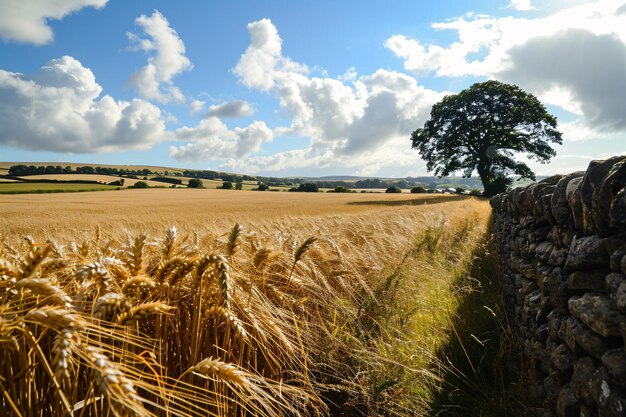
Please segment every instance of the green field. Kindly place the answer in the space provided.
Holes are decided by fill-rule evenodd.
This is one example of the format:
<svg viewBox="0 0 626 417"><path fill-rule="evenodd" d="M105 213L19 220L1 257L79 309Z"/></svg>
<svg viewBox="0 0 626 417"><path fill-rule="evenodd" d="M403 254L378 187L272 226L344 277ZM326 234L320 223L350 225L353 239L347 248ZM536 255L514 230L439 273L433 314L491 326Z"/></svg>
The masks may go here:
<svg viewBox="0 0 626 417"><path fill-rule="evenodd" d="M95 184L65 184L43 183L0 183L0 194L44 193L65 192L97 191L112 190L119 188L114 186Z"/></svg>

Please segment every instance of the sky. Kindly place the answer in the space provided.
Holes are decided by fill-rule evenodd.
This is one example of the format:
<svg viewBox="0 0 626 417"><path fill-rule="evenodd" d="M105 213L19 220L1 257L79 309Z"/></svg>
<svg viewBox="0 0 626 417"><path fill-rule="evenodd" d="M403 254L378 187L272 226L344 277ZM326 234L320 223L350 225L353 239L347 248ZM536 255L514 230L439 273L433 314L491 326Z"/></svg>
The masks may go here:
<svg viewBox="0 0 626 417"><path fill-rule="evenodd" d="M180 0L0 0L0 161L65 162L168 166L274 176L311 176L344 175L402 177L428 174L424 162L411 146L410 133L423 126L434 103L477 82L493 79L515 84L538 97L557 118L564 145L554 145L558 155L545 165L519 155L539 176L583 170L591 160L626 153L626 0L483 0L471 1L449 0L315 0Z"/></svg>

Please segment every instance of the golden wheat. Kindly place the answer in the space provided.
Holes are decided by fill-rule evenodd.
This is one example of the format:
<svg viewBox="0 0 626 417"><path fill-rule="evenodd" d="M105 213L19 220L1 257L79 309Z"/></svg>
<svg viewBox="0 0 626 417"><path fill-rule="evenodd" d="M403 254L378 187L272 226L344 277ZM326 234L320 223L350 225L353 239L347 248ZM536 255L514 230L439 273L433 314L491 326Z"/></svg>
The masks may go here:
<svg viewBox="0 0 626 417"><path fill-rule="evenodd" d="M393 378L425 386L436 385L436 377L430 373L427 354L406 348L406 357L399 346L409 332L418 332L423 352L431 351L437 326L444 328L452 307L422 300L419 294L433 293L428 299L444 300L454 278L443 275L466 261L471 239L482 234L488 210L485 202L466 200L447 204L441 223L433 213L441 210L427 206L349 206L336 213L326 208L311 215L311 206L294 206L293 216L260 218L243 227L238 221L233 228L208 222L190 224L189 229L161 226L162 232L138 220L150 235L125 224L112 229L96 229L94 236L62 234L44 244L37 243L42 237L4 240L0 251L0 408L10 414L40 416L90 415L97 416L138 415L290 416L350 413L348 404L356 404L369 414L401 414L400 409L416 410L421 400L410 400L409 389L370 394ZM441 317L425 326L427 314L436 310ZM328 195L312 197L335 208ZM378 196L354 197L373 202Z"/></svg>

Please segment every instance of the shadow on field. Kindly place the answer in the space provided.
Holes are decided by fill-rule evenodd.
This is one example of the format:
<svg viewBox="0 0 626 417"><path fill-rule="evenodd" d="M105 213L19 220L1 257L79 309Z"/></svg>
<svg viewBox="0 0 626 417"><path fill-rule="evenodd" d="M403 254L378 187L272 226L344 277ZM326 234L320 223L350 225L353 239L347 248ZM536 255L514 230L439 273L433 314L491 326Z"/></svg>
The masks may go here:
<svg viewBox="0 0 626 417"><path fill-rule="evenodd" d="M468 199L473 197L458 195L446 195L442 196L430 197L428 198L420 197L404 200L386 200L364 201L349 202L348 205L378 205L393 206L416 205L431 205L454 201L459 201Z"/></svg>
<svg viewBox="0 0 626 417"><path fill-rule="evenodd" d="M443 381L441 389L432 399L429 416L524 416L525 408L516 384L519 380L516 366L519 362L515 344L512 342L510 328L507 321L503 304L503 291L497 260L490 246L490 229L483 238L483 242L474 253L474 261L467 275L460 277L456 285L459 299L459 303L447 343L440 347L436 354L439 364L439 374Z"/></svg>

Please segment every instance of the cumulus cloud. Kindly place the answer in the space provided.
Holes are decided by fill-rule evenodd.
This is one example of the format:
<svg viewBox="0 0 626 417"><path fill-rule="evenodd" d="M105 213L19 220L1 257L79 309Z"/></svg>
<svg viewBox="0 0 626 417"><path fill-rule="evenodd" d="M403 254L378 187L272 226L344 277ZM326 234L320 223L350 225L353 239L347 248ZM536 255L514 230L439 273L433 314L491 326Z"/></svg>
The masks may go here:
<svg viewBox="0 0 626 417"><path fill-rule="evenodd" d="M292 119L289 133L310 138L310 147L304 150L287 152L267 157L258 157L245 163L251 162L261 170L277 170L279 166L332 163L356 162L365 165L383 155L391 163L396 157L385 153L390 142L401 140L406 151L409 133L425 121L432 105L441 98L441 94L424 88L413 77L394 71L381 69L370 75L358 77L353 69L347 77L335 78L309 76L306 70L307 66L296 62L282 54L282 41L275 26L267 18L247 25L252 42L240 59L234 71L243 85L276 95L281 107Z"/></svg>
<svg viewBox="0 0 626 417"><path fill-rule="evenodd" d="M161 103L167 103L171 101L179 102L184 101L184 96L178 87L173 86L173 78L182 72L191 70L194 66L185 54L185 46L183 42L164 16L155 10L151 16L142 15L136 19L136 23L147 37L131 33L127 34L134 49L144 51L150 54L147 65L130 76L129 82L143 97Z"/></svg>
<svg viewBox="0 0 626 417"><path fill-rule="evenodd" d="M570 29L551 36L531 39L524 44L510 49L509 54L511 63L510 68L497 74L497 78L518 83L534 91L548 91L555 86L570 92L574 103L577 103L587 125L599 131L626 131L626 76L626 45L615 35L596 35L586 30Z"/></svg>
<svg viewBox="0 0 626 417"><path fill-rule="evenodd" d="M58 20L71 13L86 7L103 8L109 0L58 0L54 1L46 0L1 0L0 5L0 37L9 40L31 43L38 45L49 43L55 37L48 23L49 18Z"/></svg>
<svg viewBox="0 0 626 417"><path fill-rule="evenodd" d="M82 66L80 62L68 56L50 61L31 76L0 70L0 144L31 150L80 153L118 151L132 149L144 149L168 137L160 110L145 100L118 101L107 95L101 96L102 88L97 82L91 70Z"/></svg>
<svg viewBox="0 0 626 417"><path fill-rule="evenodd" d="M209 117L213 116L221 118L235 118L248 117L254 115L254 109L248 102L240 100L236 100L234 101L228 102L217 105L210 106L208 113Z"/></svg>
<svg viewBox="0 0 626 417"><path fill-rule="evenodd" d="M272 131L263 121L255 121L245 128L237 127L230 131L227 126L216 117L209 117L202 120L197 126L179 128L174 133L176 139L189 142L184 146L170 146L170 155L175 159L182 162L193 162L231 158L240 158L259 151L263 142L270 142L274 136Z"/></svg>
<svg viewBox="0 0 626 417"><path fill-rule="evenodd" d="M192 100L189 106L189 111L192 116L196 115L202 112L206 103L205 101L194 99L196 100Z"/></svg>
<svg viewBox="0 0 626 417"><path fill-rule="evenodd" d="M350 172L356 175L366 176L379 175L394 177L401 177L406 176L407 172L416 172L425 171L425 164L416 152L407 151L407 138L399 137L389 141L385 147L375 152L356 155L348 155L335 152L332 146L311 146L304 149L290 150L268 155L258 155L243 159L229 159L222 167L236 172L259 173L272 173L276 175L327 175L331 171L339 174Z"/></svg>
<svg viewBox="0 0 626 417"><path fill-rule="evenodd" d="M580 116L588 126L599 131L626 131L626 122L623 117L626 112L626 81L623 75L626 71L626 16L621 12L623 3L612 0L601 0L563 9L551 15L532 19L508 17L499 18L472 14L441 23L432 24L434 29L455 31L459 39L446 46L433 44L425 45L418 40L399 35L391 36L384 45L404 61L404 66L407 70L422 74L434 73L438 76L455 77L469 76L495 78L517 84L548 102ZM524 2L513 2L519 6Z"/></svg>
<svg viewBox="0 0 626 417"><path fill-rule="evenodd" d="M531 4L531 0L512 0L510 6L519 11L528 11L533 10L536 8Z"/></svg>
<svg viewBox="0 0 626 417"><path fill-rule="evenodd" d="M293 62L290 58L282 56L282 41L276 28L268 18L247 24L247 28L251 39L251 44L242 56L234 69L234 73L239 76L244 85L264 91L268 91L274 87L277 80L283 74L305 74L309 72L308 66Z"/></svg>
<svg viewBox="0 0 626 417"><path fill-rule="evenodd" d="M167 131L165 122L178 123L173 115L142 99L128 101L116 100L108 95L102 95L102 89L91 70L72 57L66 56L50 61L31 76L0 70L0 144L29 150L76 153L114 152L149 148L157 143L171 140L184 141L187 145L171 147L170 154L179 161L192 162L233 158L242 158L260 151L263 143L270 142L274 136L273 132L263 121L255 121L247 126L231 129L216 116L206 117L194 126L185 126L172 131ZM205 102L198 102L191 105L201 109Z"/></svg>

